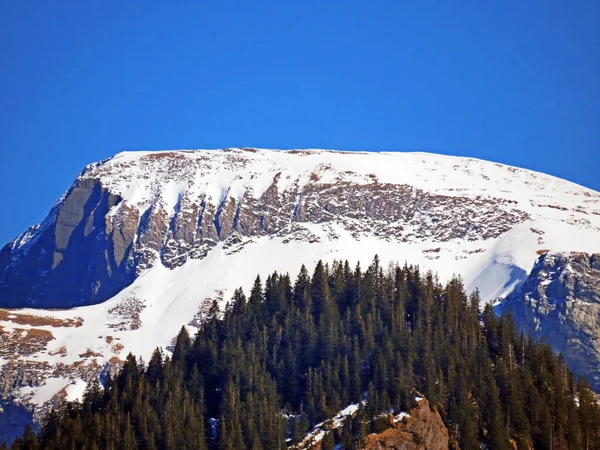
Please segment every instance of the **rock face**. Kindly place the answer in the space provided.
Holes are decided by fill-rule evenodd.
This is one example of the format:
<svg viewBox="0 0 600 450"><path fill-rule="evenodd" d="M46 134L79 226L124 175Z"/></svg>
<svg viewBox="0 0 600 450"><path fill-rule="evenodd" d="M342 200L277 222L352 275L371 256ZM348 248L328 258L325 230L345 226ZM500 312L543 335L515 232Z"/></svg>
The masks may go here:
<svg viewBox="0 0 600 450"><path fill-rule="evenodd" d="M546 253L539 257L526 281L502 303L498 307L500 311L512 311L519 328L539 339L543 338L558 352L562 354L570 368L575 374L587 377L596 392L600 392L600 254L574 253L563 254Z"/></svg>
<svg viewBox="0 0 600 450"><path fill-rule="evenodd" d="M356 449L365 450L415 450L419 449L440 450L446 450L450 448L457 448L449 436L449 432L437 410L431 410L429 402L424 397L418 396L416 406L407 413L380 415L379 419L386 421L388 426L383 432L370 434L354 443ZM331 419L316 425L312 431L304 438L302 442L292 447L291 450L324 450L323 444L325 435L336 436L336 440L341 440L341 431L345 423L354 417L358 408L358 404L347 407Z"/></svg>
<svg viewBox="0 0 600 450"><path fill-rule="evenodd" d="M98 182L92 179L80 177L57 205L53 209L44 223L32 228L0 251L0 305L7 307L27 306L40 307L66 307L84 304L97 303L113 295L133 280L134 272L131 255L131 245L135 230L128 228L127 220L122 220L117 227L109 232L105 218L109 210L121 201L119 197L111 194Z"/></svg>
<svg viewBox="0 0 600 450"><path fill-rule="evenodd" d="M410 411L409 416L401 421L394 423L392 427L378 434L372 434L365 437L364 441L361 445L361 449L368 450L386 450L390 449L399 450L416 450L420 449L435 450L448 450L450 446L449 432L437 411L431 411L428 401L424 399L419 402L417 407Z"/></svg>

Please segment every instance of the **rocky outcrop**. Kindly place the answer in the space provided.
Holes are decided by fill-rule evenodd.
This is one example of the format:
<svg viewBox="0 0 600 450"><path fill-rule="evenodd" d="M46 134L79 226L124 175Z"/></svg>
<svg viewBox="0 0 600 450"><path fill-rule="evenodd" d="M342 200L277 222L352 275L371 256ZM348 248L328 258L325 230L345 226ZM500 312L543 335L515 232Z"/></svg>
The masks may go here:
<svg viewBox="0 0 600 450"><path fill-rule="evenodd" d="M437 410L431 410L427 399L419 401L418 406L410 411L409 415L400 421L395 422L393 417L390 417L390 428L380 433L366 436L359 447L364 450L416 450L420 449L435 450L446 450L452 447L448 431Z"/></svg>
<svg viewBox="0 0 600 450"><path fill-rule="evenodd" d="M600 392L600 254L575 253L563 254L545 253L539 257L526 281L497 307L500 313L511 311L519 328L539 339L543 339L549 343L555 351L561 353L572 371L577 375L587 377L596 392Z"/></svg>
<svg viewBox="0 0 600 450"><path fill-rule="evenodd" d="M354 442L355 449L362 450L415 450L419 449L442 450L459 448L450 437L449 432L437 410L432 410L428 401L419 395L416 399L416 405L409 413L403 412L397 415L384 413L377 417L378 429L385 429L378 433L372 433ZM294 450L324 450L325 437L333 438L338 442L342 440L342 429L347 422L356 416L359 406L354 404L341 411L334 417L322 423L316 425L299 444L290 448Z"/></svg>
<svg viewBox="0 0 600 450"><path fill-rule="evenodd" d="M132 244L131 220L122 220L119 216L109 228L106 223L106 215L112 207L120 203L121 198L104 189L98 180L80 178L53 209L45 221L39 226L31 229L16 240L6 245L0 252L0 305L4 307L52 307L57 308L98 303L115 294L134 279L134 269L130 259Z"/></svg>

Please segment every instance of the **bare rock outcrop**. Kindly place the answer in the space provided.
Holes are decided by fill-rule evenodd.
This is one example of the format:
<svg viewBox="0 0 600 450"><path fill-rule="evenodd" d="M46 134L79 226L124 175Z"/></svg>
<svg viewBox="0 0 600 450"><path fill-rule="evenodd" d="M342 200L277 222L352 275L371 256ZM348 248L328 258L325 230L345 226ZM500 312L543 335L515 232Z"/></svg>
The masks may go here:
<svg viewBox="0 0 600 450"><path fill-rule="evenodd" d="M555 351L561 353L572 371L579 376L586 376L595 392L600 392L600 254L574 253L563 254L557 253L545 253L540 256L526 281L502 302L498 307L500 312L511 311L519 328L539 339L543 339L551 345Z"/></svg>
<svg viewBox="0 0 600 450"><path fill-rule="evenodd" d="M446 450L452 448L448 430L437 410L431 410L428 400L424 399L419 402L417 407L411 410L408 416L401 421L395 422L390 416L390 423L391 427L378 434L371 434L365 437L359 448L366 450L417 450L421 449L432 450Z"/></svg>
<svg viewBox="0 0 600 450"><path fill-rule="evenodd" d="M382 415L378 417L379 426L385 428L382 432L370 434L352 443L357 450L438 450L459 449L449 435L449 432L437 410L432 410L428 401L422 397L417 397L417 405L407 413ZM342 428L346 422L356 415L357 405L351 405L331 419L319 424L306 436L302 442L290 448L294 450L324 450L325 436L335 436L336 441L340 441ZM341 448L340 444L334 448ZM351 408L353 412L348 412Z"/></svg>

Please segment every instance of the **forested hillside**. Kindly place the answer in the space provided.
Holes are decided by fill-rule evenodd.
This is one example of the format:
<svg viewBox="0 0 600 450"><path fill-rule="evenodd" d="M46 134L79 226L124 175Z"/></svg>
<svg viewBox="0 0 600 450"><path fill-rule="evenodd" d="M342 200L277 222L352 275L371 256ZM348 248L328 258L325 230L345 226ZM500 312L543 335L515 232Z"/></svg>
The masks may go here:
<svg viewBox="0 0 600 450"><path fill-rule="evenodd" d="M377 258L366 270L341 262L317 265L311 277L304 267L294 279L274 272L262 283L258 277L247 296L238 289L223 314L215 303L202 329L192 338L183 327L177 338L171 359L157 349L147 365L129 355L119 376L106 380L104 391L97 383L89 386L82 403L71 403L50 414L39 437L30 430L12 446L16 449L173 449L258 450L285 449L301 441L314 424L331 417L347 405L367 401L342 429L323 438L323 448L356 449L365 435L386 428L386 421L378 419L381 413L406 411L414 405L415 389L424 394L441 415L461 449L479 449L482 443L493 449L527 448L546 449L600 449L600 407L584 381L575 380L563 361L547 346L517 333L511 317L497 318L490 306L479 312L479 294L466 295L460 278L441 285L431 273L421 274L418 267L381 267Z"/></svg>

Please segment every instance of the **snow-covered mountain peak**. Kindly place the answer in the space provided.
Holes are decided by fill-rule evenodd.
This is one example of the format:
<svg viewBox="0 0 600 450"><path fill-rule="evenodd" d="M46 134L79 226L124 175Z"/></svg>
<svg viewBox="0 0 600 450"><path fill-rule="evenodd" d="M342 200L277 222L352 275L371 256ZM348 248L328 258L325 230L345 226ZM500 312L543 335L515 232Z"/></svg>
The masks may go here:
<svg viewBox="0 0 600 450"><path fill-rule="evenodd" d="M383 241L419 245L427 261L436 262L447 250L456 261L476 259L477 254L494 248L494 257L479 274L472 274L473 283L490 299L510 291L523 276L519 271L502 277L509 284L498 288L498 268L503 272L507 266L528 268L532 250L585 251L600 229L600 193L548 175L482 160L425 153L349 152L326 150L296 150L282 151L246 148L242 149L123 152L107 160L88 165L42 223L8 244L0 254L0 306L70 306L105 301L158 262L171 269L204 257L218 244L260 237L312 242L337 240L344 232L355 242L373 237ZM72 273L74 263L82 281L71 289L65 288L59 272ZM31 281L29 286L7 281L17 273ZM448 264L431 264L432 268L446 274ZM81 267L81 251L89 267Z"/></svg>
<svg viewBox="0 0 600 450"><path fill-rule="evenodd" d="M60 391L76 397L84 385L76 380L88 379L108 364L117 364L129 350L147 359L156 346L167 347L181 325L197 328L213 298L224 304L238 286L248 288L257 274L264 276L275 270L295 275L301 265L341 258L367 265L377 253L383 263L418 264L446 280L454 274L462 275L468 290L479 288L484 302L506 295L525 280L539 254L550 250L600 252L600 193L548 175L481 160L423 153L383 153L298 150L227 149L215 150L148 152L125 152L85 168L41 225L32 228L0 250L0 307L31 309L0 309L0 383L6 392L42 405Z"/></svg>

